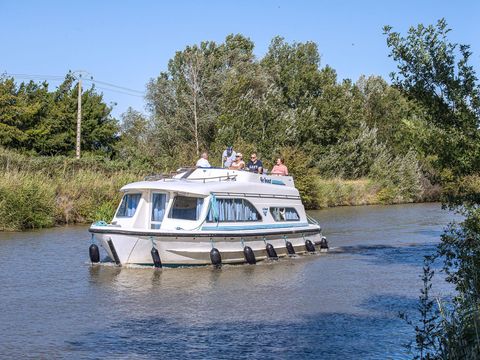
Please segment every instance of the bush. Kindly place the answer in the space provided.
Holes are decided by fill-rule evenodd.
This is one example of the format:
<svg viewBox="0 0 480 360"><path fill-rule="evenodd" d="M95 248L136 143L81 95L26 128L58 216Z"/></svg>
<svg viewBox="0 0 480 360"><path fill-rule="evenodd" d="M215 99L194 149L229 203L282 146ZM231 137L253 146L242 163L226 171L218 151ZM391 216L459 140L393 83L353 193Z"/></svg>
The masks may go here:
<svg viewBox="0 0 480 360"><path fill-rule="evenodd" d="M403 158L390 155L387 151L383 151L375 160L370 171L370 177L378 183L382 188L379 194L379 200L386 203L403 202L413 202L422 198L422 173L414 152L408 152Z"/></svg>
<svg viewBox="0 0 480 360"><path fill-rule="evenodd" d="M0 229L10 231L16 231L26 229L40 228L52 226L54 224L55 202L55 190L48 178L41 176L17 172L4 172L0 177Z"/></svg>
<svg viewBox="0 0 480 360"><path fill-rule="evenodd" d="M313 159L301 150L291 147L280 148L278 157L284 158L285 164L288 168L289 172L294 178L295 185L299 191L305 208L310 209L315 209L319 207L318 198L319 200L319 188L317 180L318 174L317 170L312 167Z"/></svg>
<svg viewBox="0 0 480 360"><path fill-rule="evenodd" d="M377 142L377 128L370 129L363 121L360 128L359 136L355 138L345 141L331 147L327 153L316 163L322 178L332 178L339 177L349 179L356 179L367 176L370 172L371 167L376 159L381 153L385 152L386 146Z"/></svg>
<svg viewBox="0 0 480 360"><path fill-rule="evenodd" d="M378 202L377 196L378 188L377 184L368 179L348 180L344 180L339 178L331 179L326 179L318 178L317 181L319 189L317 203L319 207L347 206L356 205L363 205L374 204Z"/></svg>

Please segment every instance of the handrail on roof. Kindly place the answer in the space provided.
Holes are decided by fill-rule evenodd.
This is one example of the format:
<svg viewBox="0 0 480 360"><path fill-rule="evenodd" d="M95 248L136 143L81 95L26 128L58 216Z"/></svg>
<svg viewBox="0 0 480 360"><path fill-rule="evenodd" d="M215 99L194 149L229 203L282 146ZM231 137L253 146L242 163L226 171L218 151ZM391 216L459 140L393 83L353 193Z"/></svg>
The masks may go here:
<svg viewBox="0 0 480 360"><path fill-rule="evenodd" d="M205 177L195 178L191 178L189 177L193 172L200 168L181 168L176 171L171 173L165 174L162 173L160 174L149 175L144 178L145 181L156 181L160 180L171 179L175 176L179 174L183 174L180 179L206 182L206 180L213 180L217 179L220 181L236 180L237 174L230 174L218 176Z"/></svg>
<svg viewBox="0 0 480 360"><path fill-rule="evenodd" d="M223 181L234 180L235 180L238 174L232 175L228 174L230 175L217 176L213 177L194 178L188 178L186 179L196 181L203 180L203 181L205 184L206 180L212 180L217 179L221 182L223 178L225 180Z"/></svg>

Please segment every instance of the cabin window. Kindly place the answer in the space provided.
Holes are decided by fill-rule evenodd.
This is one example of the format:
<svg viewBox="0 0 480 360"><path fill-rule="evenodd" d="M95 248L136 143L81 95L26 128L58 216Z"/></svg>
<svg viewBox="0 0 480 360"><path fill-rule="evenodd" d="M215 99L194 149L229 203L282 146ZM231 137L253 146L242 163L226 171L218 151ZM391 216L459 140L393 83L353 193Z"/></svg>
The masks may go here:
<svg viewBox="0 0 480 360"><path fill-rule="evenodd" d="M278 222L285 221L296 221L300 220L300 218L297 211L293 208L289 207L285 208L286 207L270 207L270 212L274 220Z"/></svg>
<svg viewBox="0 0 480 360"><path fill-rule="evenodd" d="M208 213L207 218L207 222L238 222L261 221L262 219L255 206L245 199L217 199L213 201Z"/></svg>
<svg viewBox="0 0 480 360"><path fill-rule="evenodd" d="M204 200L203 198L182 196L176 196L169 214L169 218L172 218L186 220L197 220L199 219Z"/></svg>
<svg viewBox="0 0 480 360"><path fill-rule="evenodd" d="M161 223L163 219L165 214L166 202L167 198L166 194L157 193L153 193L152 196L152 202L151 225L151 229L160 229Z"/></svg>
<svg viewBox="0 0 480 360"><path fill-rule="evenodd" d="M137 193L135 194L131 193L129 194L125 194L122 199L122 201L117 212L116 216L119 217L133 217L135 213L139 203L141 196L141 194Z"/></svg>

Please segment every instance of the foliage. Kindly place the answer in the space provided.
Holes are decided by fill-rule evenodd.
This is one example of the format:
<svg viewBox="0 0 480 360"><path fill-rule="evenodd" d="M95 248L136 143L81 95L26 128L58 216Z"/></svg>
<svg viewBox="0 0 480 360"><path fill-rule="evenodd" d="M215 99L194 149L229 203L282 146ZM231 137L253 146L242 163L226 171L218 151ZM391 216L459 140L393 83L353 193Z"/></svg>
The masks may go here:
<svg viewBox="0 0 480 360"><path fill-rule="evenodd" d="M398 73L392 73L392 80L410 98L420 103L428 114L427 118L431 129L430 134L430 143L435 145L428 152L438 154L438 165L439 169L448 168L458 175L480 170L480 90L474 68L468 63L471 55L470 46L449 42L447 36L450 31L445 20L441 18L436 25L425 26L421 24L409 29L407 37L403 37L389 26L384 26L384 32L387 36L387 44L391 49L391 56L397 63Z"/></svg>
<svg viewBox="0 0 480 360"><path fill-rule="evenodd" d="M401 313L400 317L415 328L415 341L406 346L415 354L413 359L428 360L438 359L438 353L443 350L442 343L438 335L438 325L440 317L440 312L436 306L435 300L431 298L432 280L434 272L431 267L435 259L434 257L426 256L424 260L422 279L423 286L419 298L418 309L420 316L418 323L411 321L405 313Z"/></svg>
<svg viewBox="0 0 480 360"><path fill-rule="evenodd" d="M54 205L55 193L53 188L40 177L14 171L14 172L3 173L0 177L0 229L10 231L48 227L54 225Z"/></svg>
<svg viewBox="0 0 480 360"><path fill-rule="evenodd" d="M419 138L426 140L421 145L425 158L430 158L444 184L445 198L444 206L456 211L464 216L463 222L450 224L443 234L435 257L442 260L447 282L455 286L455 296L448 301L439 302L440 317L434 314L433 301L429 296L431 276L423 279L427 286L422 293L420 308L422 321L425 326L416 328L416 341L417 359L477 359L480 351L480 167L480 87L473 67L468 64L471 53L468 46L450 43L447 38L449 31L445 20L441 18L435 26L419 26L410 28L406 39L386 26L387 42L392 51L391 55L398 63L399 74L392 74L393 81L408 97L417 100L428 115L425 119L424 131ZM426 316L427 312L434 315Z"/></svg>
<svg viewBox="0 0 480 360"><path fill-rule="evenodd" d="M78 85L74 85L74 76L68 72L63 83L54 91L49 91L47 82L37 84L32 81L16 85L13 78L0 77L0 145L6 147L42 155L70 155L75 152ZM103 97L97 93L93 86L82 93L82 149L93 154L112 154L113 146L117 139L117 122L110 115L111 110L103 101Z"/></svg>
<svg viewBox="0 0 480 360"><path fill-rule="evenodd" d="M388 151L384 151L376 158L371 168L370 173L371 178L377 181L383 187L390 190L394 194L400 198L394 199L387 192L379 198L385 202L412 202L421 199L422 193L422 185L421 187L422 174L414 152L409 152L403 157L399 156L395 157L389 154Z"/></svg>
<svg viewBox="0 0 480 360"><path fill-rule="evenodd" d="M349 140L343 141L335 145L330 147L329 152L325 154L319 161L317 165L323 177L342 177L350 179L356 179L367 176L376 158L377 158L387 151L384 144L380 144L377 140L377 128L370 129L363 121L360 125L360 130L358 136Z"/></svg>
<svg viewBox="0 0 480 360"><path fill-rule="evenodd" d="M385 144L395 154L403 154L414 148L418 153L423 149L420 145L421 141L419 137L419 128L423 128L425 116L423 108L416 103L415 99L410 100L398 89L387 84L381 77L375 76L366 77L362 75L355 84L361 94L363 105L364 121L368 128L375 129L378 142Z"/></svg>
<svg viewBox="0 0 480 360"><path fill-rule="evenodd" d="M298 189L302 198L305 208L310 209L318 208L318 201L319 189L317 181L316 183L317 170L311 166L312 159L309 155L302 151L292 147L285 147L278 150L278 157L284 158L284 163L288 168L289 174L294 174L295 176L294 180L296 188Z"/></svg>

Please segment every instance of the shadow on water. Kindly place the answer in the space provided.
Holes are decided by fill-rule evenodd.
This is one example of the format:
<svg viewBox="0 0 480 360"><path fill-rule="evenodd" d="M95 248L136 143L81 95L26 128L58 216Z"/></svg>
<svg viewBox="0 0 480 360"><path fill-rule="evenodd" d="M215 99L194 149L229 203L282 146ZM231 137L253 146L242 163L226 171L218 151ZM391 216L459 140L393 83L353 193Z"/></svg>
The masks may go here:
<svg viewBox="0 0 480 360"><path fill-rule="evenodd" d="M368 245L346 246L336 248L330 253L342 253L360 255L359 259L374 265L380 265L397 264L419 266L423 266L423 261L425 256L433 255L436 252L438 244L436 243L428 243L424 244L412 244L404 246L376 245ZM438 267L440 262L436 262L433 267Z"/></svg>
<svg viewBox="0 0 480 360"><path fill-rule="evenodd" d="M124 320L112 325L82 335L78 338L67 342L67 352L74 354L88 353L91 358L102 357L112 358L121 357L154 359L158 358L187 358L191 359L214 358L235 358L330 359L380 359L393 358L397 359L410 358L404 346L412 337L412 329L397 316L398 312L415 305L415 300L399 296L375 296L361 305L374 310L378 315L366 316L339 313L319 314L299 318L295 321L266 323L245 321L233 322L215 322L193 325L153 315L147 318Z"/></svg>

